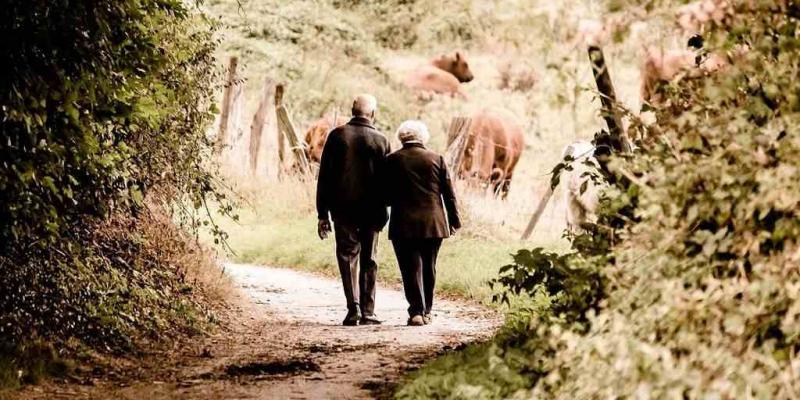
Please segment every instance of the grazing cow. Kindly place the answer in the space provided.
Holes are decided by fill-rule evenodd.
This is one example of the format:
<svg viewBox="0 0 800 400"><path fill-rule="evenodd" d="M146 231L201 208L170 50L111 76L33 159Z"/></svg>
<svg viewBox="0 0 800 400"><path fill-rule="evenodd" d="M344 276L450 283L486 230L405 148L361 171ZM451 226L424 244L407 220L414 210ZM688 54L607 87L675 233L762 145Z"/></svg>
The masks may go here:
<svg viewBox="0 0 800 400"><path fill-rule="evenodd" d="M309 161L320 163L322 152L329 133L336 127L344 125L348 122L347 118L341 116L336 118L336 126L333 126L334 118L333 116L328 116L321 118L312 124L307 131L305 137L306 149L306 155Z"/></svg>
<svg viewBox="0 0 800 400"><path fill-rule="evenodd" d="M703 57L698 56L697 52L688 49L678 50L666 50L655 47L649 47L643 63L641 77L641 96L643 101L653 103L662 101L657 92L658 83L668 82L678 77L697 78L718 70L727 65L727 61L722 56L715 54L709 54Z"/></svg>
<svg viewBox="0 0 800 400"><path fill-rule="evenodd" d="M460 172L461 176L471 176L491 185L495 193L505 198L508 193L514 170L520 158L524 144L523 129L514 123L487 112L483 111L473 115Z"/></svg>
<svg viewBox="0 0 800 400"><path fill-rule="evenodd" d="M599 203L599 193L603 186L599 183L584 175L598 169L599 165L594 157L594 147L589 141L579 141L566 146L562 152L562 159L569 156L573 159L571 171L562 170L560 182L564 188L564 200L566 204L566 215L567 229L572 232L580 231L584 223L596 223L596 214ZM583 192L580 191L585 182L586 185Z"/></svg>
<svg viewBox="0 0 800 400"><path fill-rule="evenodd" d="M430 93L443 94L465 98L466 96L462 90L460 84L472 81L473 75L465 58L462 53L457 51L452 55L443 55L433 60L428 64L420 67L411 72L406 81L407 86L413 90L419 95Z"/></svg>

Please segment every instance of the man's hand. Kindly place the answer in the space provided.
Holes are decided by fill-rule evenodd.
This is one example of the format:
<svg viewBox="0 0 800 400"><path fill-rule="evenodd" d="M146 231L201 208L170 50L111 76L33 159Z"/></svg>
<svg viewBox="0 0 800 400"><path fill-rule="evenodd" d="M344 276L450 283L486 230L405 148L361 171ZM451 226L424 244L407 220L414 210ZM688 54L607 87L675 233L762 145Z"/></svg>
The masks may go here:
<svg viewBox="0 0 800 400"><path fill-rule="evenodd" d="M332 230L330 221L326 219L320 219L318 222L318 234L321 240L325 240L331 232Z"/></svg>

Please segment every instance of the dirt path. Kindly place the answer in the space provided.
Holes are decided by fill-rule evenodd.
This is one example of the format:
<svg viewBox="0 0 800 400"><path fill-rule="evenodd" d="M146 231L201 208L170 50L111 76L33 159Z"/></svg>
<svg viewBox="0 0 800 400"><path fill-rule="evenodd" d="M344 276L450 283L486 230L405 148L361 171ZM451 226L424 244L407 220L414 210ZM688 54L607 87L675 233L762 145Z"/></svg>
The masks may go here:
<svg viewBox="0 0 800 400"><path fill-rule="evenodd" d="M478 306L443 300L434 305L434 324L422 327L406 327L407 305L401 291L378 289L376 313L385 323L380 326L343 327L339 325L344 315L342 289L339 281L285 269L230 264L227 268L236 285L243 289L241 305L230 313L231 328L195 343L146 357L144 364L103 377L64 385L52 384L26 389L19 398L69 398L142 399L190 398L205 399L356 399L388 396L401 375L438 353L490 335L499 322L497 316Z"/></svg>

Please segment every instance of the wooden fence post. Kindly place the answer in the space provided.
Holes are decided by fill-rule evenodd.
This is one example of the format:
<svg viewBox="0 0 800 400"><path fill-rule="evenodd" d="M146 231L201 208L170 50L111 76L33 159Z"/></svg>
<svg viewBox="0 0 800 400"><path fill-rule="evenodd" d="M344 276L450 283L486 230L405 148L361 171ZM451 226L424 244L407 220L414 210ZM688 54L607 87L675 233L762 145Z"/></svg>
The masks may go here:
<svg viewBox="0 0 800 400"><path fill-rule="evenodd" d="M451 175L453 179L457 179L468 139L469 131L471 124L471 118L465 117L455 117L452 120L448 130L448 146L445 155L445 159L450 169Z"/></svg>
<svg viewBox="0 0 800 400"><path fill-rule="evenodd" d="M602 116L605 121L609 131L609 141L613 151L625 153L631 151L630 141L624 131L620 114L615 105L617 101L615 92L608 68L605 62L604 55L600 47L592 45L588 47L588 54L596 84L600 95L602 107ZM532 216L522 236L523 240L529 238L538 222L546 206L553 194L554 188L549 185L539 202L536 210Z"/></svg>
<svg viewBox="0 0 800 400"><path fill-rule="evenodd" d="M522 240L527 240L530 236L534 230L549 201L552 196L554 192L554 188L548 182L546 191L541 198L534 213L531 218L524 232L521 237Z"/></svg>
<svg viewBox="0 0 800 400"><path fill-rule="evenodd" d="M604 55L601 48L597 46L588 46L588 53L592 68L593 73L598 90L601 94L602 114L609 130L610 140L612 149L617 152L631 152L630 144L623 129L622 120L619 112L615 106L617 100L613 84L611 80L608 68L605 62Z"/></svg>
<svg viewBox="0 0 800 400"><path fill-rule="evenodd" d="M285 165L285 138L280 128L277 130L278 150L278 155L281 166ZM276 84L275 93L275 105L276 109L283 104L283 98L285 87L283 83Z"/></svg>
<svg viewBox="0 0 800 400"><path fill-rule="evenodd" d="M305 152L303 144L298 137L295 129L287 110L283 105L279 105L276 109L277 118L279 130L285 136L292 151L295 157L297 164L304 175L310 176L310 167Z"/></svg>
<svg viewBox="0 0 800 400"><path fill-rule="evenodd" d="M261 98L251 126L251 131L249 147L249 165L251 174L258 175L259 162L260 158L264 158L265 167L264 171L268 179L275 180L278 176L279 162L277 159L277 144L278 138L277 134L266 136L266 141L262 140L265 128L275 126L275 121L270 120L270 114L274 109L273 100L274 102L275 83L268 76L264 82Z"/></svg>
<svg viewBox="0 0 800 400"><path fill-rule="evenodd" d="M215 143L215 150L219 153L227 143L228 124L234 97L234 90L237 85L236 78L236 71L238 63L238 58L234 56L230 58L229 63L228 72L226 80L222 103L222 108L220 116L220 121L217 135Z"/></svg>

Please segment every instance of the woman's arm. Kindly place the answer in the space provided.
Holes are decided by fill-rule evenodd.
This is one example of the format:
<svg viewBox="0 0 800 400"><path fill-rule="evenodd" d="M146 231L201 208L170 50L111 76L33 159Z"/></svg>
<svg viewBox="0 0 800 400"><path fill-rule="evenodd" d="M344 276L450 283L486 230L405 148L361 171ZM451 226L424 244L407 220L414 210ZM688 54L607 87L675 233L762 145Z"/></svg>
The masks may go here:
<svg viewBox="0 0 800 400"><path fill-rule="evenodd" d="M458 209L458 205L449 171L444 158L440 156L440 164L441 168L440 175L440 182L441 194L445 207L450 226L455 229L460 229L461 227L460 215Z"/></svg>

